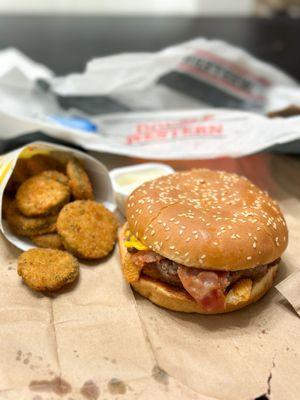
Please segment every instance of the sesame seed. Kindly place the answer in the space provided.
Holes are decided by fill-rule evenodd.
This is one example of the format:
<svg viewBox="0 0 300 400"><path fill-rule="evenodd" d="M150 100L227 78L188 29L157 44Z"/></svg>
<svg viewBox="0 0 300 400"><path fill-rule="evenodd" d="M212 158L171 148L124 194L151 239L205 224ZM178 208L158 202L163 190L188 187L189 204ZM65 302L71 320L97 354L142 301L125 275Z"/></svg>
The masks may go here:
<svg viewBox="0 0 300 400"><path fill-rule="evenodd" d="M252 256L247 256L247 260L251 260L252 258Z"/></svg>
<svg viewBox="0 0 300 400"><path fill-rule="evenodd" d="M175 248L175 246L173 245L168 247L172 250L176 249Z"/></svg>
<svg viewBox="0 0 300 400"><path fill-rule="evenodd" d="M150 234L151 234L152 237L155 233L155 230L153 229Z"/></svg>
<svg viewBox="0 0 300 400"><path fill-rule="evenodd" d="M256 242L253 243L253 248L256 248L257 246Z"/></svg>
<svg viewBox="0 0 300 400"><path fill-rule="evenodd" d="M185 238L185 242L189 242L190 241L190 237L189 236L186 240Z"/></svg>

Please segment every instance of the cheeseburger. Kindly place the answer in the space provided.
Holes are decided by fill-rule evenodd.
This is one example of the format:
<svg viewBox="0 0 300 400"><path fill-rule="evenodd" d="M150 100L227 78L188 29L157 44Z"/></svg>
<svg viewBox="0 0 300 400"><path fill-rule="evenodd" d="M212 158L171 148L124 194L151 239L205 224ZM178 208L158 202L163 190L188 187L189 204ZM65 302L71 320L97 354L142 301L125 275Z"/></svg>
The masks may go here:
<svg viewBox="0 0 300 400"><path fill-rule="evenodd" d="M120 232L119 239L123 273L126 279L138 293L160 306L176 311L201 313L205 314L222 313L239 309L260 299L271 287L275 278L281 255L287 247L288 235L286 224L278 205L264 192L244 177L220 171L213 171L205 169L197 169L189 171L171 174L145 183L134 191L127 200L127 221Z"/></svg>

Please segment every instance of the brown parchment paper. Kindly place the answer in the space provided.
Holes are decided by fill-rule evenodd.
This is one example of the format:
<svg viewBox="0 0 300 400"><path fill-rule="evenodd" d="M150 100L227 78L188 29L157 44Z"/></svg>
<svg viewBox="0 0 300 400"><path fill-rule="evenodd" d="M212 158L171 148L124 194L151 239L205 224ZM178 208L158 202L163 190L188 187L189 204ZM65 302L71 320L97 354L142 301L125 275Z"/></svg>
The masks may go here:
<svg viewBox="0 0 300 400"><path fill-rule="evenodd" d="M276 286L277 290L285 297L294 308L295 310L298 314L300 317L300 270L297 270Z"/></svg>
<svg viewBox="0 0 300 400"><path fill-rule="evenodd" d="M251 399L266 394L271 400L300 399L300 333L299 317L286 299L274 288L259 302L243 310L231 314L214 316L188 315L172 312L156 307L146 300L134 295L121 276L117 248L112 256L100 263L82 264L79 282L67 291L50 296L34 293L23 284L16 271L16 261L19 251L2 237L0 243L0 399L36 400L159 399L241 400ZM290 245L283 259L278 278L278 283L297 270L300 253L299 239L300 231L300 190L298 173L300 165L299 161L286 157L265 156L261 158L251 157L237 161L210 162L207 166L237 171L248 176L279 200L290 230ZM191 167L185 163L175 166L179 168Z"/></svg>

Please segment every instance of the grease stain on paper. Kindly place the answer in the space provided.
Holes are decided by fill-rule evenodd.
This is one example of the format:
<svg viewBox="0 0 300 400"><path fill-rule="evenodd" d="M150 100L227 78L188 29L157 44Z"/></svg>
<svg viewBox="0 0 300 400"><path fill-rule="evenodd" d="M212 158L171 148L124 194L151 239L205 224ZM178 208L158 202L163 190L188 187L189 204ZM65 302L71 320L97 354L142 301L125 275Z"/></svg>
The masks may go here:
<svg viewBox="0 0 300 400"><path fill-rule="evenodd" d="M113 364L117 364L117 360L115 358L111 359L110 358L105 356L104 359L107 361L112 363Z"/></svg>
<svg viewBox="0 0 300 400"><path fill-rule="evenodd" d="M98 399L100 394L100 390L96 383L94 381L90 380L87 380L83 385L80 390L80 393L88 400L96 400Z"/></svg>
<svg viewBox="0 0 300 400"><path fill-rule="evenodd" d="M17 353L16 359L17 361L21 361L26 365L30 363L32 357L32 353L31 352L23 353L20 349Z"/></svg>
<svg viewBox="0 0 300 400"><path fill-rule="evenodd" d="M29 386L30 390L35 391L52 392L60 396L66 395L72 391L72 388L70 384L65 380L59 377L56 377L51 380L35 380L30 382Z"/></svg>
<svg viewBox="0 0 300 400"><path fill-rule="evenodd" d="M73 350L73 352L76 358L79 358L79 355L77 350L75 350L77 349Z"/></svg>
<svg viewBox="0 0 300 400"><path fill-rule="evenodd" d="M157 365L155 365L152 370L152 376L157 382L166 386L169 384L169 375L162 369Z"/></svg>
<svg viewBox="0 0 300 400"><path fill-rule="evenodd" d="M122 381L116 378L112 378L108 383L107 388L108 386L108 392L109 390L110 394L116 395L121 394L125 394L126 392L126 384Z"/></svg>
<svg viewBox="0 0 300 400"><path fill-rule="evenodd" d="M16 263L13 259L12 261L8 261L8 270L16 270Z"/></svg>
<svg viewBox="0 0 300 400"><path fill-rule="evenodd" d="M46 373L51 376L53 376L58 373L57 372L55 373L52 369L50 363L46 363L43 358L43 356L34 355L31 351L26 353L19 350L16 354L16 361L20 361L21 362L32 370L40 370L45 373Z"/></svg>
<svg viewBox="0 0 300 400"><path fill-rule="evenodd" d="M22 353L22 351L20 350L17 352L16 361L21 361Z"/></svg>

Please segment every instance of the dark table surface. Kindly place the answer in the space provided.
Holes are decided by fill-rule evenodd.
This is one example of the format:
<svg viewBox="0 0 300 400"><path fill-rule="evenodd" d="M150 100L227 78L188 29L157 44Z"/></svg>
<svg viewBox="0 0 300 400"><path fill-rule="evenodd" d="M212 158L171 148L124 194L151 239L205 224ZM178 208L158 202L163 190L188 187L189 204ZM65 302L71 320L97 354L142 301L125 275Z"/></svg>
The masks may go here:
<svg viewBox="0 0 300 400"><path fill-rule="evenodd" d="M123 52L144 51L155 51L167 46L201 36L221 39L244 48L258 57L283 69L295 78L300 79L300 54L299 49L300 27L300 20L283 17L272 19L244 18L212 18L204 17L200 18L182 17L110 17L88 16L12 16L6 15L0 17L0 49L12 46L16 47L35 60L46 65L59 75L83 70L85 63L93 57Z"/></svg>

